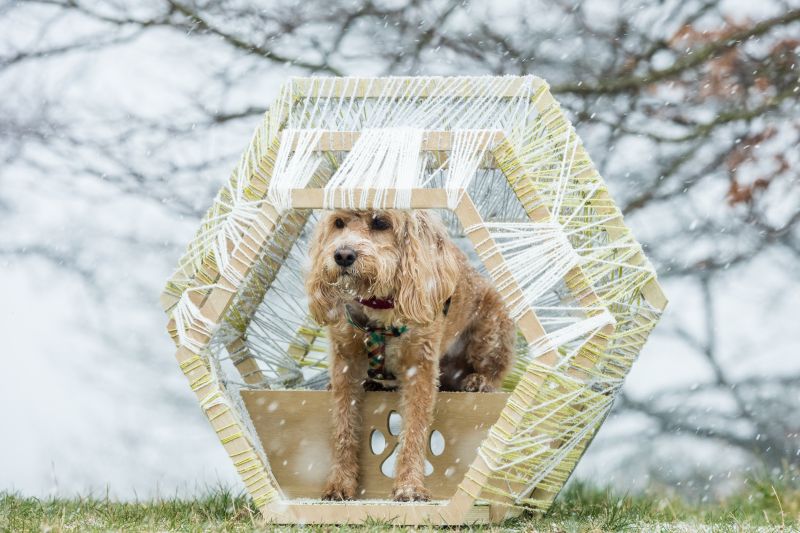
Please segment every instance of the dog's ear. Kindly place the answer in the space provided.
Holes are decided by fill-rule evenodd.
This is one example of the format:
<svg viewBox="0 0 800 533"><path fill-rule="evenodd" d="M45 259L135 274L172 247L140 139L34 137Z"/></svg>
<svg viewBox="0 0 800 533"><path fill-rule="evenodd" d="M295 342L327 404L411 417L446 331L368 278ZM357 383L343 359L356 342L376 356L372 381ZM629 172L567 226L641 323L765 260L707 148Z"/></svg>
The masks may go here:
<svg viewBox="0 0 800 533"><path fill-rule="evenodd" d="M414 211L407 216L403 229L398 236L401 258L395 301L396 307L403 320L408 323L428 324L434 321L438 313L442 312L446 300L451 297L455 289L459 274L461 253L450 240L447 231L435 215L425 211Z"/></svg>
<svg viewBox="0 0 800 533"><path fill-rule="evenodd" d="M308 299L309 314L319 325L328 325L337 321L339 313L335 290L326 282L322 273L324 265L322 254L330 234L330 222L327 217L323 217L318 224L310 241L309 255L310 259L310 267L305 286Z"/></svg>

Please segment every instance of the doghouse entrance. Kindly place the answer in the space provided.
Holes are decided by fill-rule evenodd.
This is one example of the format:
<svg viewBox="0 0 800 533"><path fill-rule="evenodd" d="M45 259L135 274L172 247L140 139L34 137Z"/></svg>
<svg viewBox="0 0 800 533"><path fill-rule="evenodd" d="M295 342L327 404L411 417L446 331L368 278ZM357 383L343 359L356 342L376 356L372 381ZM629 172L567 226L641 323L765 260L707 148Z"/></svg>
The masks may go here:
<svg viewBox="0 0 800 533"><path fill-rule="evenodd" d="M318 499L322 493L331 464L330 434L332 421L330 392L293 390L279 391L242 391L241 395L259 438L269 459L272 472L287 497L291 499ZM477 450L508 399L509 393L453 393L443 392L438 395L428 439L425 484L435 500L446 500L452 496L476 455ZM358 499L386 499L391 493L393 481L390 471L392 456L398 445L400 426L395 422L398 415L400 395L394 392L367 392L363 404L363 419L360 455L360 482Z"/></svg>

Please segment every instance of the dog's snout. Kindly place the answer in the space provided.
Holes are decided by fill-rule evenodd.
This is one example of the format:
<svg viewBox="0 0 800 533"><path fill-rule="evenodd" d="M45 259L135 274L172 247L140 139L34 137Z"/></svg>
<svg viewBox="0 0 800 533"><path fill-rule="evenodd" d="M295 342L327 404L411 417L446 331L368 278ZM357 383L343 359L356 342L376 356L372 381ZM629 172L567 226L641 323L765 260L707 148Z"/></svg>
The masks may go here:
<svg viewBox="0 0 800 533"><path fill-rule="evenodd" d="M341 247L337 248L334 254L334 259L337 265L343 267L347 267L351 265L355 262L357 255L355 251L351 248L346 246Z"/></svg>

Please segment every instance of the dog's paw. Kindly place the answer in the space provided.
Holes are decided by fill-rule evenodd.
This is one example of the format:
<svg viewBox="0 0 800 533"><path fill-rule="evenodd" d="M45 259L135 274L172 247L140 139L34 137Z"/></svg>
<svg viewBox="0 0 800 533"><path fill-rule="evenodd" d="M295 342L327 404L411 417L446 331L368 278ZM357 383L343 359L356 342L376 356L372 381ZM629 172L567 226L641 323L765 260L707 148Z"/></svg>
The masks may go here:
<svg viewBox="0 0 800 533"><path fill-rule="evenodd" d="M493 392L495 389L483 375L476 373L472 373L465 377L462 383L462 387L465 392Z"/></svg>
<svg viewBox="0 0 800 533"><path fill-rule="evenodd" d="M322 499L329 501L338 501L351 500L355 499L356 491L356 484L349 484L334 482L329 482L326 486L323 492Z"/></svg>
<svg viewBox="0 0 800 533"><path fill-rule="evenodd" d="M402 485L394 488L392 495L394 500L406 502L413 501L426 501L430 500L431 496L430 492L422 485Z"/></svg>

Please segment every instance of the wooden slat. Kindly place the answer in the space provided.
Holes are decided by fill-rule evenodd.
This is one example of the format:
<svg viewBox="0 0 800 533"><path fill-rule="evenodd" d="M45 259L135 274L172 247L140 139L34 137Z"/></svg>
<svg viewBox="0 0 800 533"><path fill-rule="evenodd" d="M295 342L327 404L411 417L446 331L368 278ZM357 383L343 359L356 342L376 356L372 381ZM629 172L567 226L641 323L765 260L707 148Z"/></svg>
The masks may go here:
<svg viewBox="0 0 800 533"><path fill-rule="evenodd" d="M392 83L395 88L409 87L420 82L418 77L409 77L400 79L394 78L339 78L333 81L329 78L307 78L298 77L291 80L293 94L302 97L338 97L343 96L361 98L377 98L384 95L387 84ZM452 85L447 94L453 96L463 97L476 96L472 90L474 86L471 81L479 81L486 78L478 77L462 77L460 85ZM517 77L509 80L500 96L505 97L525 96L520 90L527 81L528 77ZM438 88L444 82L444 78L431 78L426 87L415 92L421 97L427 97L433 94L440 96L444 93ZM537 77L533 77L531 92L536 92L542 85L546 85L545 81Z"/></svg>
<svg viewBox="0 0 800 533"><path fill-rule="evenodd" d="M361 135L362 131L323 131L318 142L313 148L314 151L351 151L354 145ZM453 143L453 132L444 130L430 130L424 132L422 141L421 150L434 152L439 151L451 151ZM481 142L485 142L490 147L506 138L502 130L474 130L483 135ZM292 150L296 150L298 143L297 137L292 137Z"/></svg>
<svg viewBox="0 0 800 533"><path fill-rule="evenodd" d="M525 302L524 294L511 272L505 264L505 260L499 251L496 243L486 228L481 225L483 221L477 209L469 195L463 194L454 212L464 229L471 228L467 235L472 244L485 266L487 271L493 274L495 287L506 287L500 291L504 301ZM517 325L526 339L531 344L545 335L545 331L532 309L528 308L517 320Z"/></svg>
<svg viewBox="0 0 800 533"><path fill-rule="evenodd" d="M264 386L265 381L265 377L258 364L257 360L253 357L247 344L243 334L227 344L227 350L236 369L246 384L257 386Z"/></svg>
<svg viewBox="0 0 800 533"><path fill-rule="evenodd" d="M411 190L411 207L416 209L447 208L447 191L443 189L429 189L417 188ZM353 209L362 203L362 198L366 194L366 205L373 206L377 189L352 189L335 193L332 199L334 203L329 207ZM295 189L291 190L292 207L300 208L323 209L326 190L319 188L308 188L306 189ZM395 204L395 198L398 193L398 189L387 189L379 191L383 198L381 204L389 208Z"/></svg>
<svg viewBox="0 0 800 533"><path fill-rule="evenodd" d="M485 504L473 505L464 516L455 520L450 509L446 502L434 503L398 503L392 502L380 503L344 502L340 503L326 502L287 502L289 503L267 505L260 509L268 523L281 524L362 524L368 521L378 521L396 525L423 526L446 526L468 524L490 524L489 506Z"/></svg>

